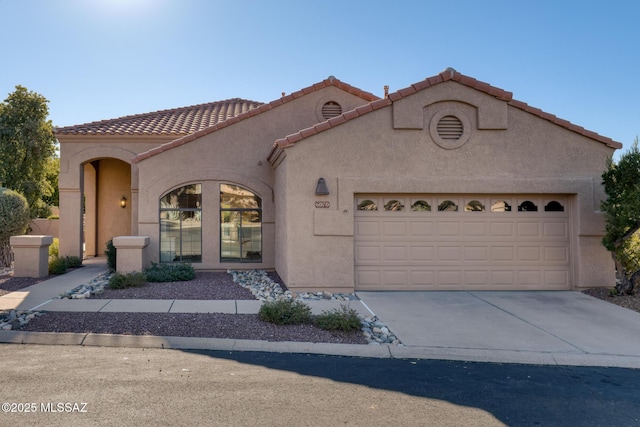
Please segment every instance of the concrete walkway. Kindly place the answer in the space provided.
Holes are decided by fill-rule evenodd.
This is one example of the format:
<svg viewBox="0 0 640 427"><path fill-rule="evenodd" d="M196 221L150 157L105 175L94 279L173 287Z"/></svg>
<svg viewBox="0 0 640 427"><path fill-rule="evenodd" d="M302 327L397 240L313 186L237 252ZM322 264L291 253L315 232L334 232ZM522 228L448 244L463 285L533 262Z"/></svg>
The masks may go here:
<svg viewBox="0 0 640 427"><path fill-rule="evenodd" d="M356 345L178 337L129 336L79 333L42 333L0 330L0 343L48 344L154 347L162 348L311 353L366 357L416 358L555 365L583 365L640 368L640 314L576 292L358 292L359 301L351 301L348 305L363 315L376 314L398 337L404 345ZM242 314L257 313L262 302L245 300L144 300L58 299L59 295L108 271L103 259L85 260L83 268L0 297L0 309L52 311L204 313L212 312ZM308 302L314 314L340 306L345 302L323 300Z"/></svg>

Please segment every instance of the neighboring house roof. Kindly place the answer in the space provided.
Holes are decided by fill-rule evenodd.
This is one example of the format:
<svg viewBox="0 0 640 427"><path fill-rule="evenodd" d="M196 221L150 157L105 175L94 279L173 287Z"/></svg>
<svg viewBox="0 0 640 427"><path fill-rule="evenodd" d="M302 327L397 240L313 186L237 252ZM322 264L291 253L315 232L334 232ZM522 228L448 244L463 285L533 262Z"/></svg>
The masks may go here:
<svg viewBox="0 0 640 427"><path fill-rule="evenodd" d="M512 99L512 93L493 86L489 84L464 75L451 68L447 68L446 70L437 75L390 94L387 98L374 101L314 126L277 140L268 158L271 160L279 149L290 147L300 140L319 133L365 114L390 105L394 102L422 90L447 81L454 81L480 91L504 101L509 105L527 112L546 120L600 142L610 147L618 149L622 148L622 144L611 139L603 136L538 109L530 106L523 102Z"/></svg>
<svg viewBox="0 0 640 427"><path fill-rule="evenodd" d="M184 107L128 116L78 125L56 128L54 133L66 135L160 135L187 135L215 125L232 117L239 116L264 104L260 102L235 98L226 100Z"/></svg>
<svg viewBox="0 0 640 427"><path fill-rule="evenodd" d="M210 126L197 131L139 154L132 159L133 164L140 161L189 142L208 134L277 107L300 97L331 86L336 87L344 91L370 102L381 99L368 92L362 90L340 81L331 75L326 79L313 85L282 97L267 104L263 104L258 107Z"/></svg>

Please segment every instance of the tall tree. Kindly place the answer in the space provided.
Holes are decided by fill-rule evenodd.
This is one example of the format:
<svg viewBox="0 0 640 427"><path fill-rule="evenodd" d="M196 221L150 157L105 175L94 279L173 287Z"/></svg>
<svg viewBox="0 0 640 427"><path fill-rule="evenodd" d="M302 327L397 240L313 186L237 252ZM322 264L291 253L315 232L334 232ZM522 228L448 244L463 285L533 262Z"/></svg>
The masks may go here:
<svg viewBox="0 0 640 427"><path fill-rule="evenodd" d="M44 97L21 86L16 86L16 90L0 105L0 186L15 190L24 195L28 202L31 216L35 217L44 204L42 198L53 194L54 190L46 178L47 172L50 168L51 160L55 155L55 140L52 123L48 119L48 102Z"/></svg>
<svg viewBox="0 0 640 427"><path fill-rule="evenodd" d="M50 195L45 195L41 198L47 205L52 206L59 206L59 194L58 181L60 169L60 158L56 155L50 159L47 166L46 179L49 184L53 190Z"/></svg>
<svg viewBox="0 0 640 427"><path fill-rule="evenodd" d="M624 252L629 249L629 243L634 233L640 229L640 151L638 147L638 139L637 136L634 145L616 162L610 160L606 169L601 176L605 192L608 198L601 203L601 208L604 213L606 222L606 233L602 240L603 244L610 252L615 263L617 280L616 289L619 294L631 294L634 290L634 285L629 276L633 271L627 273L624 258Z"/></svg>

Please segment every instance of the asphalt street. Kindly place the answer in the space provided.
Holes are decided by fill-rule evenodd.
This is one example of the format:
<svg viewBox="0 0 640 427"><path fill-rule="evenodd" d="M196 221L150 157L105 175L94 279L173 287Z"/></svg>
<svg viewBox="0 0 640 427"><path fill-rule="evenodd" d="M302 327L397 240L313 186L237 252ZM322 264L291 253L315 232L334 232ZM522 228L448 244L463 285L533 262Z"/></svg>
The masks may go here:
<svg viewBox="0 0 640 427"><path fill-rule="evenodd" d="M135 348L0 344L2 375L0 425L24 426L43 425L216 425L225 426L298 425L319 426L347 425L356 426L425 426L625 426L640 425L640 370L619 368L544 366L409 359L381 359L318 355L252 352L193 351Z"/></svg>

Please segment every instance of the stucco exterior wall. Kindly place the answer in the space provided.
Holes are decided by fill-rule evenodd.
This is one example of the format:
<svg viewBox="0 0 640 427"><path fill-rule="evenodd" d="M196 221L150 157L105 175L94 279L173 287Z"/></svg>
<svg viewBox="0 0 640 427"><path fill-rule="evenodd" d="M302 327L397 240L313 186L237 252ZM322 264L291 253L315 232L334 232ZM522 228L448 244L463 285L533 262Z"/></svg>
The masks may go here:
<svg viewBox="0 0 640 427"><path fill-rule="evenodd" d="M274 171L266 160L275 140L282 136L313 125L323 120L320 114L322 105L331 100L339 102L345 109L366 103L362 99L333 87L328 87L221 129L138 162L139 189L138 232L151 237L149 247L150 259L156 263L159 259L159 199L173 189L192 183L202 183L202 210L203 256L202 263L194 264L197 269L259 268L272 269L276 267L276 213L273 180ZM220 263L220 186L223 182L241 186L257 194L262 200L262 263Z"/></svg>
<svg viewBox="0 0 640 427"><path fill-rule="evenodd" d="M106 242L117 236L127 236L131 234L131 193L130 189L131 181L131 170L129 164L115 159L103 159L99 161L97 188L97 230L96 249L97 255L103 255L106 249ZM123 196L128 200L125 208L121 208L120 201Z"/></svg>
<svg viewBox="0 0 640 427"><path fill-rule="evenodd" d="M279 179L295 184L282 193L284 208L278 211L287 241L287 267L283 278L290 288L327 288L351 291L354 285L354 266L353 225L354 195L360 193L448 193L563 194L571 196L573 287L609 286L613 277L613 266L607 252L597 244L605 228L598 207L603 194L600 185L600 175L613 152L612 148L525 112L493 97L453 82L437 85L437 91L426 90L411 96L401 108L394 105L377 110L329 130L307 138L284 150L286 157L278 168L286 167L286 175L276 174L276 188L286 184ZM432 118L451 112L463 118L469 131L466 143L455 149L446 149L437 144L432 133ZM326 179L331 195L315 196L314 189L319 176ZM314 202L322 200L330 202L330 209L317 209Z"/></svg>
<svg viewBox="0 0 640 427"><path fill-rule="evenodd" d="M172 136L158 136L92 135L79 135L57 135L60 145L60 171L59 180L60 202L60 255L70 255L83 257L83 249L84 237L82 231L83 218L82 197L86 186L90 195L94 194L93 188L96 184L94 172L90 169L85 168L85 164L102 159L116 159L129 164L131 159L137 154L174 139ZM133 222L137 217L136 197L138 182L137 170L134 164L129 172L130 180L128 187L132 195L130 202L130 230L135 231L138 224ZM95 241L97 225L95 223L97 211L90 209L97 204L88 205L90 214L88 218L89 235L90 241ZM100 249L97 244L89 249L84 255L89 256L100 254ZM85 171L89 174L85 183Z"/></svg>

